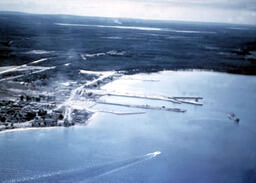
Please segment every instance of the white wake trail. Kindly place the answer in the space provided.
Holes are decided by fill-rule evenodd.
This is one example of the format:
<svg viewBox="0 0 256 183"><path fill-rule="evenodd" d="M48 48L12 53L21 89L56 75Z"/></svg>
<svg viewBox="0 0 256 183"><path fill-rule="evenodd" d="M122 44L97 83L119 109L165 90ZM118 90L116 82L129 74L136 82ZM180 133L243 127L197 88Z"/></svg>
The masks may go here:
<svg viewBox="0 0 256 183"><path fill-rule="evenodd" d="M24 183L33 182L56 182L54 181L63 182L61 181L70 182L85 182L90 181L94 179L114 173L147 161L155 158L159 155L161 154L160 150L155 152L149 153L142 156L124 160L111 162L111 163L93 166L85 167L74 169L65 170L61 170L54 172L28 177L24 177L19 179L15 179L7 181L4 182L6 183L15 183L26 182Z"/></svg>

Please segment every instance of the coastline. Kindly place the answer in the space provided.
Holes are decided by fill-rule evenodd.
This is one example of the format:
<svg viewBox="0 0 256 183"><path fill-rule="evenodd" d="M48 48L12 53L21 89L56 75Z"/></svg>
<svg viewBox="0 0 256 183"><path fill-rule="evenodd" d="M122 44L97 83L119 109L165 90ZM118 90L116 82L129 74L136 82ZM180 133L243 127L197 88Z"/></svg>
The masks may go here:
<svg viewBox="0 0 256 183"><path fill-rule="evenodd" d="M64 126L53 126L51 127L25 127L10 129L5 129L0 131L0 135L5 133L18 132L34 130L48 130L55 129L60 128L58 129L63 129L68 128ZM86 127L90 126L90 121L94 120L94 119L97 115L96 111L95 113L92 114L90 118L86 120L85 124L76 124L73 126L68 127L69 128L73 128Z"/></svg>
<svg viewBox="0 0 256 183"><path fill-rule="evenodd" d="M0 135L5 133L18 132L25 131L36 130L40 130L44 129L46 130L58 128L64 128L66 127L56 126L54 127L26 127L28 128L24 127L22 128L8 129L0 131Z"/></svg>
<svg viewBox="0 0 256 183"><path fill-rule="evenodd" d="M156 79L152 79L151 77L157 75L167 75L165 74L178 75L184 73L189 75L194 73L212 75L222 75L226 77L243 77L241 78L250 77L254 76L242 75L237 75L226 73L211 71L200 70L192 69L194 70L176 71L170 71L166 70L155 73L145 73L129 75L119 75L117 78L108 80L104 79L109 77L109 75L105 76L99 72L91 73L94 74L102 75L101 77L90 82L89 87L93 84L97 83L97 88L93 89L87 89L87 83L73 89L69 98L57 107L57 109L63 106L69 106L73 110L80 110L85 111L90 113L89 118L83 118L84 122L73 123L75 125L65 126L63 119L61 123L59 121L56 126L47 126L43 127L37 126L33 127L32 128L30 124L28 127L18 127L11 129L1 129L0 134L14 132L29 130L46 129L52 129L61 127L65 127L90 126L90 121L92 121L98 113L109 113L113 115L124 114L133 114L135 115L143 113L141 112L135 112L137 111L127 112L128 113L117 111L119 112L105 110L101 109L92 109L96 105L110 105L114 104L118 107L126 107L130 109L135 107L137 108L141 108L145 110L154 110L152 109L161 110L168 110L169 108L157 107L153 107L149 105L139 105L139 106L127 104L119 104L107 102L102 102L100 99L97 103L97 99L103 98L106 96L111 97L138 98L138 100L145 99L154 100L157 98L154 96L147 96L146 93L142 95L130 95L127 91L124 95L116 93L106 92L111 88L110 86L115 82L130 81L130 84L139 82L158 81L160 80ZM198 104L203 105L200 103L182 101L182 103L194 104ZM88 93L93 93L85 101L80 101L80 97L83 100L87 97L88 97ZM92 99L93 99L93 105L86 103ZM120 84L120 93L125 92ZM163 100L163 95L158 99ZM172 108L169 109L175 109L181 111L180 109ZM70 113L65 116L71 115L70 111L67 112ZM99 93L101 89L103 94ZM70 116L69 120L72 120L72 117ZM145 77L147 77L148 80L145 80ZM67 111L64 110L64 115ZM31 124L34 122L30 120ZM169 96L168 99L172 100ZM74 99L78 97L78 99Z"/></svg>
<svg viewBox="0 0 256 183"><path fill-rule="evenodd" d="M243 183L256 182L256 113L256 28L243 25L175 22L113 18L81 17L61 15L43 15L11 13L0 12L0 30L4 33L0 37L0 182L125 182L129 183L138 182L224 182Z"/></svg>
<svg viewBox="0 0 256 183"><path fill-rule="evenodd" d="M98 170L97 163L102 164L101 168L111 173L114 166L119 170L120 164L111 163L140 155L158 151L162 152L157 161L150 161L146 164L142 162L141 166L135 169L127 168L126 171L134 175L133 171L139 171L153 179L154 175L147 167L155 167L159 169L164 167L164 171L156 172L157 176L164 177L168 176L169 168L165 165L173 165L174 175L182 180L183 176L175 172L185 171L192 173L196 166L198 172L203 172L202 176L213 170L218 171L222 168L221 174L210 175L212 180L218 183L219 177L228 178L233 182L238 179L234 176L234 172L241 172L245 168L251 170L255 161L255 134L250 130L256 128L254 112L256 96L254 94L256 81L256 77L207 72L173 72L168 71L160 73L129 75L108 83L100 88L107 93L113 91L143 94L150 96L154 94L160 94L164 96L203 96L203 106L185 104L177 104L163 100L153 100L138 98L105 95L100 99L110 103L117 103L139 105L179 107L186 109L187 113L179 113L171 111L147 109L138 109L122 106L99 104L95 105L91 110L100 111L131 112L146 111L141 115L115 115L111 113L95 112L85 125L76 125L66 129L64 127L26 128L17 129L0 132L0 143L1 159L4 165L0 167L1 172L8 170L2 180L14 180L12 175L16 175L15 180L22 180L26 177L39 177L52 172L67 171L72 170L67 174L56 175L50 174L46 180L56 180L65 181L67 177L71 179L79 178L84 180L93 175L91 170ZM124 182L122 171L110 176L109 183L114 175L118 182ZM141 178L128 175L134 183ZM102 178L95 176L96 182L100 182L103 178L107 180L107 176ZM80 100L73 105L83 106ZM71 171L79 167L86 167L78 171ZM193 172L189 178L197 180ZM234 122L233 117L238 117L240 122ZM216 166L212 167L212 160L216 161ZM228 116L228 112L233 112L234 116ZM39 171L33 167L42 167ZM21 173L17 175L17 167ZM28 166L23 168L25 162ZM224 147L226 153L222 152Z"/></svg>

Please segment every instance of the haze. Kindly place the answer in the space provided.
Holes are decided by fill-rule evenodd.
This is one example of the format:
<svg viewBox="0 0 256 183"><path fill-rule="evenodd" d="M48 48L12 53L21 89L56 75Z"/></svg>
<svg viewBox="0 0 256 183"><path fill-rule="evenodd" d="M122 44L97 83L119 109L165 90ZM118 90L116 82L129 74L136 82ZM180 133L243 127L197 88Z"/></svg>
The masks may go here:
<svg viewBox="0 0 256 183"><path fill-rule="evenodd" d="M42 1L34 0L0 0L0 11L18 11L31 13L48 14L65 14L89 16L110 17L138 18L145 19L172 20L192 21L209 22L218 22L256 25L256 0L211 0L207 1L203 0L184 0L180 1L176 0L46 0Z"/></svg>

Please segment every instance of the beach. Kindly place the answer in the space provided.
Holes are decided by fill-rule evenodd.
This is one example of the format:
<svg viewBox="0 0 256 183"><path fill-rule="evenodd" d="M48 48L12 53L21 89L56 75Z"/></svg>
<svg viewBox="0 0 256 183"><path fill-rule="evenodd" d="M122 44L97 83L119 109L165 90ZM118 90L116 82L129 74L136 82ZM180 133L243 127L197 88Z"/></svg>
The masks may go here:
<svg viewBox="0 0 256 183"><path fill-rule="evenodd" d="M130 104L143 104L184 108L188 111L184 113L146 109L140 109L100 104L93 106L95 110L106 110L120 112L146 112L142 114L128 115L120 115L98 112L89 122L86 126L66 128L54 128L50 130L41 129L0 134L1 162L1 181L6 182L29 182L70 181L74 180L85 182L118 182L125 181L132 182L142 180L146 177L148 182L168 182L172 180L176 182L195 182L212 180L212 182L245 182L249 179L253 179L255 168L255 152L256 147L254 141L256 133L254 113L255 103L255 86L256 80L255 76L246 76L200 71L185 71L181 72L165 71L160 73L126 76L105 85L102 89L108 91L116 90L130 92L153 94L160 94L170 96L203 96L202 106L187 104L176 104L166 101L154 101L146 99L128 98L113 96L103 96L103 101ZM239 124L227 116L232 112L240 119ZM154 156L148 156L147 153L162 152Z"/></svg>

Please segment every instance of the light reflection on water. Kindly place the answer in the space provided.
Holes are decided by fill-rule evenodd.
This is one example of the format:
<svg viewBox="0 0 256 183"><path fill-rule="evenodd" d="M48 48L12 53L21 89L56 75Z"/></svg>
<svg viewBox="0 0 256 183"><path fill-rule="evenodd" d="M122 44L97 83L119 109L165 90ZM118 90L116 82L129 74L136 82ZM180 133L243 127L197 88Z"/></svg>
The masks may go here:
<svg viewBox="0 0 256 183"><path fill-rule="evenodd" d="M51 182L60 180L72 182L81 181L86 178L95 177L90 182L205 182L211 181L216 182L244 182L247 176L252 176L256 169L255 165L256 159L256 146L254 142L256 137L256 128L254 110L256 106L256 98L254 94L256 90L256 77L209 72L167 72L129 76L135 79L120 79L102 87L107 90L121 90L139 93L158 94L169 96L203 96L203 106L196 106L185 104L174 104L162 101L150 101L143 99L137 99L105 96L103 100L124 103L177 106L187 109L187 113L177 113L173 112L144 110L146 114L121 116L103 113L97 113L86 127L56 128L48 130L38 130L22 131L0 134L0 181L19 180L29 177L39 177L51 173L72 170L78 170L64 175L57 174L46 179L39 179L33 182ZM123 111L138 111L134 109L103 105L96 105L94 108ZM236 124L227 117L228 112L234 112L241 120L240 124ZM159 154L155 150L162 153L155 159L149 159L145 161L141 161L150 152L154 152L151 157ZM97 167L94 169L88 169L81 171L81 167ZM130 167L125 167L132 162L139 162ZM152 80L158 80L158 82L146 82L145 79Z"/></svg>

